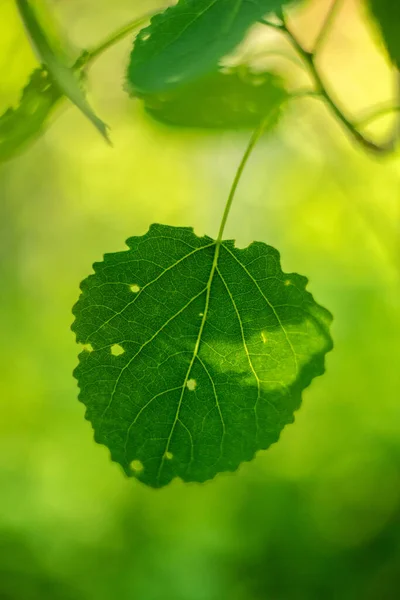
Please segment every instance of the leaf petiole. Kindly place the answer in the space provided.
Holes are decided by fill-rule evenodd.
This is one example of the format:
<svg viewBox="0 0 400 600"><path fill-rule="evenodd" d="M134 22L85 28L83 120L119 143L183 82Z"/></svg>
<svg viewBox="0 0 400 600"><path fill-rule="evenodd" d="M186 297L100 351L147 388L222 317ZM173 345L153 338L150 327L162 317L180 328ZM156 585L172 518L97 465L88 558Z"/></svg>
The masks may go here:
<svg viewBox="0 0 400 600"><path fill-rule="evenodd" d="M260 124L254 131L251 137L248 145L239 165L235 175L225 207L223 214L217 239L217 247L221 242L226 224L232 205L239 183L245 168L252 153L267 124L267 122L271 117L270 115L267 120L263 120Z"/></svg>
<svg viewBox="0 0 400 600"><path fill-rule="evenodd" d="M135 19L121 27L112 33L105 39L97 45L88 50L84 51L75 63L74 68L81 68L87 66L93 62L106 51L122 40L136 29L141 26L162 9L158 9L160 10L149 12Z"/></svg>

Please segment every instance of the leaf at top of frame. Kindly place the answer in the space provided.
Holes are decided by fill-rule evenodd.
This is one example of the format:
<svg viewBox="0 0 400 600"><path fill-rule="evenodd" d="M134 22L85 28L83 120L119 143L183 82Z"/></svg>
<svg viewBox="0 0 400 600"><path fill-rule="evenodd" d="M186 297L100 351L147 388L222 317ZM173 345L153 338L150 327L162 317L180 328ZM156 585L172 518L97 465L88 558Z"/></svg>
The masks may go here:
<svg viewBox="0 0 400 600"><path fill-rule="evenodd" d="M142 93L160 92L177 87L195 79L215 69L221 58L231 52L242 40L251 26L264 16L281 8L288 0L180 0L177 4L154 16L149 26L141 30L135 41L128 69L128 83L129 87Z"/></svg>

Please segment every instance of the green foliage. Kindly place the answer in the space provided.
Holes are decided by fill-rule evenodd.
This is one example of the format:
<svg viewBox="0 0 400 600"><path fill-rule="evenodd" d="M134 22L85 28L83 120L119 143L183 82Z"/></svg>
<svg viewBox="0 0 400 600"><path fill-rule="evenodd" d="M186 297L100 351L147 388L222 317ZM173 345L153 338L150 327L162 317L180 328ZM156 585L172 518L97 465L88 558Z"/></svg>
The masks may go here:
<svg viewBox="0 0 400 600"><path fill-rule="evenodd" d="M266 72L256 72L244 64L230 69L220 66L258 20L284 34L311 77L312 88L296 90L291 96L317 96L322 98L352 138L365 149L380 154L394 151L397 133L389 144L378 144L366 136L347 118L325 87L316 59L339 5L333 5L311 53L296 36L283 13L288 0L181 0L153 18L134 43L128 70L128 87L155 120L178 127L221 130L255 129L237 171L223 215L217 240L196 237L191 229L153 225L145 236L128 240L129 251L108 255L82 284L82 295L74 309L77 341L86 345L75 373L81 389L80 397L95 431L95 439L109 447L112 457L129 474L154 487L162 487L177 476L186 481L204 481L223 471L231 471L276 441L300 404L302 391L324 370L324 356L333 347L329 332L331 317L306 290L307 280L299 275L282 273L277 251L261 242L242 250L235 248L234 242L221 240L235 193L246 164L263 131L276 125L282 107L290 96L279 76ZM107 140L107 128L87 103L79 78L85 66L149 17L136 19L85 53L70 68L49 28L43 26L32 0L16 0L19 12L43 67L34 71L16 109L8 109L0 118L0 161L9 158L41 131L54 106L65 95L85 114ZM389 6L389 1L368 0L373 16L377 20L394 64L400 66L398 27L400 17L399 6Z"/></svg>
<svg viewBox="0 0 400 600"><path fill-rule="evenodd" d="M400 69L400 2L397 0L367 0L371 12L378 24L386 46L387 50L392 61Z"/></svg>
<svg viewBox="0 0 400 600"><path fill-rule="evenodd" d="M65 64L60 55L56 52L37 17L31 1L29 0L16 0L19 12L39 58L43 63L65 96L69 98L94 125L104 137L108 141L107 129L104 123L97 117L88 103L81 88L79 80L74 71Z"/></svg>
<svg viewBox="0 0 400 600"><path fill-rule="evenodd" d="M23 148L39 136L52 111L62 97L59 89L45 69L38 68L31 75L28 83L23 91L19 105L15 109L9 108L0 118L0 162L10 159Z"/></svg>
<svg viewBox="0 0 400 600"><path fill-rule="evenodd" d="M280 113L279 109L288 96L281 79L275 75L267 72L255 73L248 67L243 65L234 69L215 72L185 86L162 93L142 96L146 110L155 119L163 123L180 127L188 127L210 129L233 129L254 128L264 119L270 115L274 114L276 118L269 120L269 128L276 124Z"/></svg>
<svg viewBox="0 0 400 600"><path fill-rule="evenodd" d="M128 85L142 93L151 93L164 91L186 83L204 75L215 69L220 59L232 51L242 40L250 27L265 15L281 8L285 1L281 0L180 0L177 4L169 8L164 12L153 17L150 24L139 33L134 45L128 70Z"/></svg>
<svg viewBox="0 0 400 600"><path fill-rule="evenodd" d="M300 405L302 391L313 378L324 373L324 355L332 346L329 330L331 315L316 303L305 289L308 280L299 275L282 273L278 251L262 243L253 243L246 249L236 249L233 241L216 242L209 237L197 238L191 229L153 225L145 236L128 239L129 251L105 255L104 262L93 265L95 272L82 283L82 294L74 310L76 318L73 328L79 342L86 345L75 373L81 390L80 399L87 407L86 416L94 427L96 441L108 446L113 460L121 464L127 475L134 475L149 486L162 487L177 476L186 481L205 481L220 472L235 470L241 462L251 460L257 450L267 448L277 440L283 427L293 421L293 413Z"/></svg>

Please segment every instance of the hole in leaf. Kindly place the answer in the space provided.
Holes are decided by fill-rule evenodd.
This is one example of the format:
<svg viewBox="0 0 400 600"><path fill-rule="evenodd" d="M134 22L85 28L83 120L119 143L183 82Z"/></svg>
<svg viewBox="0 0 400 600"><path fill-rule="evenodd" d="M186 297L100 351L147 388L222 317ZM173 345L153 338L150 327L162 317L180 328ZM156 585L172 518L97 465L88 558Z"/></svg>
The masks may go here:
<svg viewBox="0 0 400 600"><path fill-rule="evenodd" d="M266 334L263 332L261 332L261 338L263 343L267 343L268 339Z"/></svg>
<svg viewBox="0 0 400 600"><path fill-rule="evenodd" d="M186 384L189 391L194 391L197 385L197 383L195 379L189 379Z"/></svg>
<svg viewBox="0 0 400 600"><path fill-rule="evenodd" d="M141 35L141 39L142 41L146 41L151 37L150 33L145 33Z"/></svg>
<svg viewBox="0 0 400 600"><path fill-rule="evenodd" d="M130 290L134 293L138 293L140 290L140 286L136 284L132 284L131 286L130 284Z"/></svg>
<svg viewBox="0 0 400 600"><path fill-rule="evenodd" d="M290 286L292 284L291 280L288 279L284 281L284 285L286 286Z"/></svg>
<svg viewBox="0 0 400 600"><path fill-rule="evenodd" d="M165 452L165 458L169 460L172 460L173 456L174 455L170 452L169 451Z"/></svg>
<svg viewBox="0 0 400 600"><path fill-rule="evenodd" d="M111 348L110 350L112 355L115 356L119 356L125 352L124 348L120 345L118 344L114 344Z"/></svg>
<svg viewBox="0 0 400 600"><path fill-rule="evenodd" d="M204 315L204 313L200 312L199 315L199 317L203 317Z"/></svg>
<svg viewBox="0 0 400 600"><path fill-rule="evenodd" d="M139 473L143 471L144 467L141 461L136 459L130 463L130 467L133 472L135 473Z"/></svg>
<svg viewBox="0 0 400 600"><path fill-rule="evenodd" d="M90 353L94 350L91 344L89 343L87 344L83 344L82 349L84 351Z"/></svg>

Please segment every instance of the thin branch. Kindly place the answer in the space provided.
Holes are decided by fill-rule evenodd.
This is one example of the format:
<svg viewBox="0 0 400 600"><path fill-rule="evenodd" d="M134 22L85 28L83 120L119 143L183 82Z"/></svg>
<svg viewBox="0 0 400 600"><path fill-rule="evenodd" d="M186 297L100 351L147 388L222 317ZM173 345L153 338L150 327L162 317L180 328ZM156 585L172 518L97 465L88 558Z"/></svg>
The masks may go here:
<svg viewBox="0 0 400 600"><path fill-rule="evenodd" d="M373 108L363 117L358 120L353 124L359 129L364 128L369 125L373 122L383 117L395 112L400 112L400 105L387 104L382 106Z"/></svg>
<svg viewBox="0 0 400 600"><path fill-rule="evenodd" d="M259 19L259 21L258 22L269 27L279 30L283 30L284 28L283 23L277 23L264 19Z"/></svg>
<svg viewBox="0 0 400 600"><path fill-rule="evenodd" d="M365 149L374 154L382 156L393 153L396 148L400 135L397 126L395 133L391 136L387 142L380 145L368 137L362 134L354 123L346 115L344 111L333 97L327 87L316 65L315 61L314 52L307 51L288 26L284 15L282 13L282 20L283 26L279 28L284 34L302 59L311 76L315 86L315 90L330 109L352 138ZM276 27L274 23L273 27Z"/></svg>

